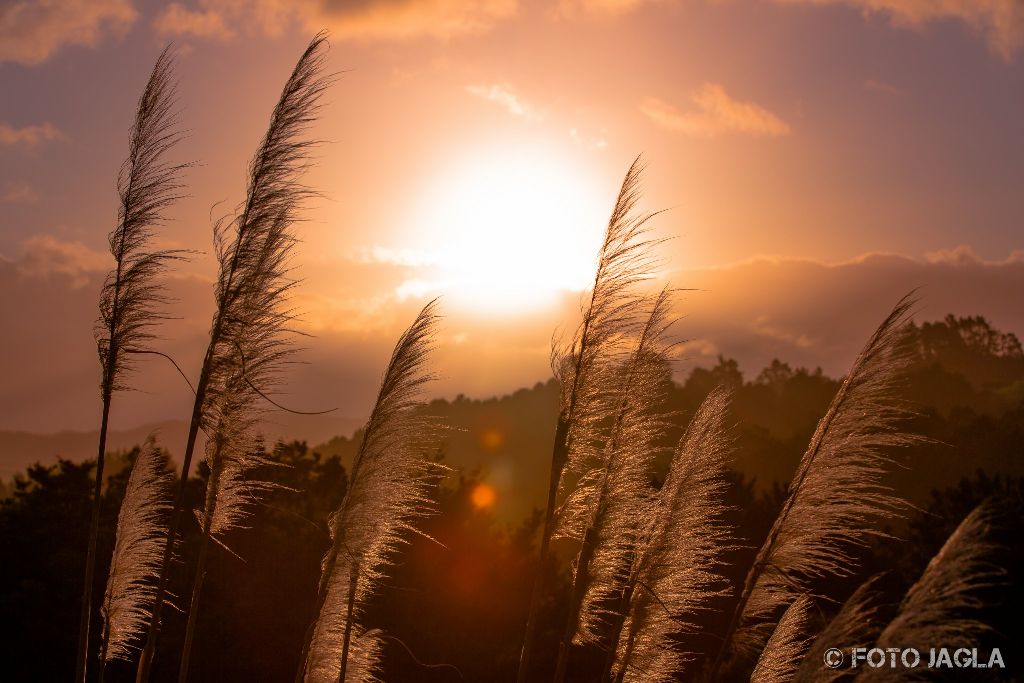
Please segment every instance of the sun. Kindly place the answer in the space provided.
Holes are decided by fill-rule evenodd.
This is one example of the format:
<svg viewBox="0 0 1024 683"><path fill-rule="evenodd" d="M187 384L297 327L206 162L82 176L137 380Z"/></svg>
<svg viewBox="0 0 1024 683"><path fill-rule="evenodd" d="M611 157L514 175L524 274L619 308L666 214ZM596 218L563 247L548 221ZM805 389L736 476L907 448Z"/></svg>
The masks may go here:
<svg viewBox="0 0 1024 683"><path fill-rule="evenodd" d="M531 310L554 303L562 293L584 291L592 282L595 259L607 218L607 197L602 196L593 172L566 157L530 147L480 150L463 156L435 177L410 218L411 240L419 260L417 269L424 276L408 279L399 289L399 296L444 294L448 303L485 313L501 314Z"/></svg>

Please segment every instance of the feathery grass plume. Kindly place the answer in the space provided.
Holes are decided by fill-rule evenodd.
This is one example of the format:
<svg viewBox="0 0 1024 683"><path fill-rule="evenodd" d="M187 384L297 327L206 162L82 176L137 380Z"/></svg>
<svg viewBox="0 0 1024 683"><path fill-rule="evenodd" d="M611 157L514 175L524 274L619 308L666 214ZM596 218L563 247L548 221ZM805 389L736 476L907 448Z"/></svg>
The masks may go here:
<svg viewBox="0 0 1024 683"><path fill-rule="evenodd" d="M258 473L278 463L265 455L262 440L255 431L260 415L259 400L275 377L275 371L290 350L284 343L284 326L274 322L287 320L284 314L276 315L268 315L246 325L237 344L237 365L219 395L220 401L211 406L210 412L217 415L217 423L209 433L205 455L209 472L203 510L196 513L202 535L193 584L178 679L182 683L188 679L191 648L193 643L211 538L227 548L222 538L229 531L243 527L257 504L271 492L282 487L274 482L262 479ZM267 305L272 306L276 300L267 296Z"/></svg>
<svg viewBox="0 0 1024 683"><path fill-rule="evenodd" d="M750 678L751 683L790 683L811 642L807 634L810 612L813 602L808 596L798 596L787 608L774 630L759 658Z"/></svg>
<svg viewBox="0 0 1024 683"><path fill-rule="evenodd" d="M304 647L297 677L311 683L332 683L336 681L373 681L380 647L376 633L362 630L358 623L367 600L372 596L406 533L416 533L414 522L431 511L428 488L438 472L437 465L424 457L436 437L438 426L435 419L422 414L424 386L435 377L426 368L439 320L435 301L426 305L399 339L391 358L352 467L349 489L339 508L331 516L328 523L332 544L323 561L318 598L318 615L311 627Z"/></svg>
<svg viewBox="0 0 1024 683"><path fill-rule="evenodd" d="M610 608L625 589L643 522L651 509L655 491L651 484L653 462L661 450L657 441L668 423L663 407L666 391L666 371L669 366L669 345L665 342L671 301L668 290L663 290L655 300L632 355L620 369L615 393L618 403L604 449L603 461L585 473L559 510L555 536L581 540L581 547L574 564L573 585L568 616L557 663L555 681L564 680L570 645L589 643L612 649L615 642L606 643L608 626L615 620Z"/></svg>
<svg viewBox="0 0 1024 683"><path fill-rule="evenodd" d="M99 678L102 679L104 662L114 659L129 660L139 648L139 641L144 633L153 608L168 518L171 508L171 493L173 478L166 456L149 440L139 452L128 481L118 519L115 543L101 613L103 620L103 635Z"/></svg>
<svg viewBox="0 0 1024 683"><path fill-rule="evenodd" d="M915 648L922 652L940 645L947 648L974 647L993 628L979 618L987 603L979 592L1006 582L1007 571L992 560L1003 547L993 539L993 528L999 525L1000 509L992 499L980 504L964 519L929 563L919 580L909 589L901 604L897 615L883 630L875 646L881 648ZM881 667L866 669L861 675L869 680L921 680L930 678L928 667L913 669Z"/></svg>
<svg viewBox="0 0 1024 683"><path fill-rule="evenodd" d="M282 304L295 282L289 278L288 258L296 240L291 230L305 200L315 193L301 183L300 176L308 165L311 149L316 143L304 137L319 110L320 100L331 79L323 75L326 47L326 34L315 35L296 65L272 114L270 125L249 167L246 197L231 220L218 221L214 234L220 273L215 288L216 311L211 326L208 348L200 372L171 523L158 590L159 599L166 589L168 563L180 524L185 488L199 428L211 436L238 418L235 403L254 401L254 395L264 395L289 352L284 333L293 316ZM148 681L152 658L159 631L162 600L158 599L137 674L138 683ZM248 388L240 399L237 394L243 383Z"/></svg>
<svg viewBox="0 0 1024 683"><path fill-rule="evenodd" d="M191 648L194 640L201 594L205 578L210 539L214 540L227 549L226 542L220 539L229 531L244 527L254 508L273 491L284 487L276 483L259 478L258 471L279 464L264 454L262 437L253 435L254 420L244 415L222 414L222 423L207 442L205 455L209 471L203 511L195 510L202 534L189 607L183 648L179 671L179 680L183 683L188 679Z"/></svg>
<svg viewBox="0 0 1024 683"><path fill-rule="evenodd" d="M794 679L794 683L833 683L838 680L852 678L850 668L830 668L824 664L826 650L839 646L845 649L859 647L870 647L881 629L880 616L880 603L881 595L877 588L878 576L862 584L846 601L836 614L815 638L800 666Z"/></svg>
<svg viewBox="0 0 1024 683"><path fill-rule="evenodd" d="M167 301L157 279L171 261L182 258L183 251L153 249L156 228L164 222L165 210L180 197L182 171L189 165L169 163L167 153L182 137L176 126L173 53L166 47L158 57L139 102L130 134L129 153L119 172L117 184L119 200L118 223L107 239L116 264L102 287L95 333L102 372L101 388L102 412L98 447L95 483L82 596L75 681L84 683L86 676L94 578L108 422L113 392L128 388L125 378L132 368L132 352L145 351L154 336L152 326L164 317L156 310Z"/></svg>
<svg viewBox="0 0 1024 683"><path fill-rule="evenodd" d="M882 535L879 522L901 516L909 505L883 482L893 466L890 450L922 441L921 437L901 431L901 423L910 413L895 395L912 352L905 340L905 327L915 300L909 295L901 299L865 345L817 427L792 481L784 504L747 575L743 589L709 674L714 680L726 654L734 655L742 665L762 649L783 606L802 594L813 593L815 581L828 577L847 576L855 569L854 548L864 546L872 536Z"/></svg>
<svg viewBox="0 0 1024 683"><path fill-rule="evenodd" d="M634 290L638 282L647 277L656 264L651 252L658 241L649 237L646 225L652 214L636 214L635 209L640 196L641 160L637 157L626 174L609 221L598 257L594 283L580 323L569 346L553 345L552 368L560 386L560 407L552 454L549 488L538 562L535 574L516 683L524 683L528 680L551 538L554 527L555 505L560 491L568 488L566 472L578 476L601 458L602 427L614 413L616 402L608 388L617 386L615 371L624 350L623 341L636 327L642 300Z"/></svg>
<svg viewBox="0 0 1024 683"><path fill-rule="evenodd" d="M730 394L726 388L718 387L708 395L697 410L673 455L669 471L646 521L622 599L623 616L617 625L618 644L614 652L614 680L657 683L675 681L691 657L676 648L675 635L698 631L697 617L711 609L710 601L727 593L728 581L723 577L724 555L737 547L734 532L726 520L728 508L723 502L728 489L727 470L733 443L726 429Z"/></svg>

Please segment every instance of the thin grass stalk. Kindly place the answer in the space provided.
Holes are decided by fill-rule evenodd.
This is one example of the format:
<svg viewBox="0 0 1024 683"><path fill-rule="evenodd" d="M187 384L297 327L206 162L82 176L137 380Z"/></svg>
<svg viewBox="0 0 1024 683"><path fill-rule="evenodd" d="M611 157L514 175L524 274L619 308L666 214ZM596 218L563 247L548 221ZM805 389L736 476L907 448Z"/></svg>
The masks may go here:
<svg viewBox="0 0 1024 683"><path fill-rule="evenodd" d="M217 489L216 481L220 475L219 467L217 471L211 470L210 477L213 484L207 488L201 525L202 533L193 587L188 610L188 616L178 678L179 683L187 682L193 640L194 640L200 597L206 573L206 563L210 541L211 529Z"/></svg>
<svg viewBox="0 0 1024 683"><path fill-rule="evenodd" d="M90 627L92 618L92 590L95 574L96 555L101 507L106 441L112 392L108 389L104 380L102 399L103 405L98 447L97 461L86 561L79 626L78 651L76 657L76 682L84 683L87 672ZM112 364L108 362L103 375L110 373Z"/></svg>
<svg viewBox="0 0 1024 683"><path fill-rule="evenodd" d="M750 683L791 683L810 644L810 638L807 633L813 601L808 596L800 596L789 605L774 630L759 658L750 678Z"/></svg>
<svg viewBox="0 0 1024 683"><path fill-rule="evenodd" d="M818 577L849 573L852 559L840 544L865 544L865 537L882 534L871 527L868 521L899 516L907 509L907 503L881 482L885 471L893 463L882 449L920 443L921 437L899 431L899 422L910 414L892 395L899 376L910 360L902 333L915 301L909 294L901 299L865 345L817 428L789 489L789 494L745 578L743 588L714 659L706 673L708 681L716 680L726 654L736 645L736 637L756 595L760 603L755 611L762 615L805 588L800 573ZM805 496L825 497L820 508L804 503ZM760 627L772 625L766 619L750 637L763 643ZM822 456L830 466L820 473L817 467ZM817 488L809 492L804 484L813 477ZM822 527L837 520L846 528ZM789 555L780 561L777 555Z"/></svg>
<svg viewBox="0 0 1024 683"><path fill-rule="evenodd" d="M171 509L170 496L173 475L168 470L166 457L148 440L134 462L125 491L124 500L119 514L113 554L101 611L103 630L101 649L100 679L107 660L115 658L128 661L138 647L136 643L144 633L152 610L167 519Z"/></svg>
<svg viewBox="0 0 1024 683"><path fill-rule="evenodd" d="M589 579L588 567L595 553L594 529L588 528L583 539L583 543L576 560L576 569L570 595L570 606L559 644L558 656L553 681L557 683L564 683L568 672L568 662L572 638L576 628L579 618L581 606Z"/></svg>
<svg viewBox="0 0 1024 683"><path fill-rule="evenodd" d="M426 364L433 347L437 323L436 302L430 302L398 340L355 457L348 490L339 508L328 519L332 544L324 557L318 591L316 616L304 643L295 679L314 683L335 683L344 668L346 680L373 681L379 653L379 636L362 628L357 623L365 603L382 577L405 533L418 533L413 522L431 511L432 505L426 494L437 473L437 466L423 457L433 442L438 427L435 420L423 414L423 386L434 379Z"/></svg>
<svg viewBox="0 0 1024 683"><path fill-rule="evenodd" d="M838 668L834 669L822 665L827 651L841 643L844 648L869 647L874 643L882 627L880 620L881 595L877 589L879 576L876 576L864 582L845 602L838 612L816 636L793 679L794 683L830 683L849 678L849 669Z"/></svg>
<svg viewBox="0 0 1024 683"><path fill-rule="evenodd" d="M349 596L346 608L346 620L341 657L340 668L338 679L338 683L345 683L349 657L349 650L351 643L354 611L358 586L359 572L359 561L354 563L350 578L349 592Z"/></svg>
<svg viewBox="0 0 1024 683"><path fill-rule="evenodd" d="M160 617L168 580L170 560L181 524L188 476L199 429L214 432L213 413L227 389L226 377L237 371L236 347L246 341L238 334L247 328L239 323L253 313L240 307L265 304L279 296L291 285L280 285L285 271L284 262L294 238L288 233L302 200L312 194L299 183L298 176L307 164L310 147L314 144L299 137L314 120L320 96L330 81L321 75L327 36L321 32L311 41L293 71L274 110L269 128L251 164L246 200L235 219L226 224L218 223L215 233L220 269L216 293L217 307L200 373L183 457L181 478L176 494L171 524L166 542L156 605L136 677L136 683L148 683L160 625ZM276 318L265 324L280 326L288 315L260 309L256 314ZM268 262L265 257L268 249L275 253ZM235 236L228 241L227 234L232 228ZM277 340L263 340L272 346Z"/></svg>
<svg viewBox="0 0 1024 683"><path fill-rule="evenodd" d="M213 406L219 414L217 425L207 449L207 461L209 472L203 509L197 516L202 534L190 604L179 672L179 683L187 682L191 650L193 644L211 540L241 526L256 504L270 492L283 488L279 484L250 476L254 469L275 465L273 460L263 455L262 440L252 436L259 413L253 404L263 395L257 383L264 385L269 372L282 353L258 353L268 349L259 339L252 339L253 335L261 333L272 337L276 333L271 329L251 329L244 332L247 346L255 347L256 352L248 364L240 362L235 375L228 382L219 402Z"/></svg>
<svg viewBox="0 0 1024 683"><path fill-rule="evenodd" d="M180 258L183 253L171 250L149 250L154 227L162 222L164 210L178 198L181 173L188 164L172 165L165 161L166 154L181 137L173 128L176 121L174 109L173 56L168 47L158 57L139 102L131 133L129 155L122 166L118 180L120 204L118 225L110 234L109 243L116 265L104 284L100 302L101 316L97 328L98 348L102 366L101 394L102 412L88 541L84 572L75 678L78 683L85 683L88 665L89 634L92 617L92 600L108 427L113 392L126 388L119 378L132 368L124 354L133 346L143 347L152 339L151 326L162 317L153 308L166 301L153 279L173 260Z"/></svg>
<svg viewBox="0 0 1024 683"><path fill-rule="evenodd" d="M654 301L651 312L639 336L635 350L622 369L616 393L618 404L605 448L604 461L586 474L560 510L559 533L573 538L579 525L584 525L581 547L576 560L569 609L560 645L554 681L562 683L567 675L569 654L574 641L600 644L602 627L607 625L609 618L602 605L622 593L630 572L641 520L654 495L649 483L651 467L658 451L653 442L666 424L658 410L658 403L665 397L658 389L662 371L669 365L668 348L662 339L671 323L667 322L671 300L667 288ZM597 487L592 482L595 478L601 483Z"/></svg>
<svg viewBox="0 0 1024 683"><path fill-rule="evenodd" d="M732 442L727 425L730 392L720 386L708 395L697 410L675 450L667 473L631 559L631 568L612 628L613 639L605 665L604 681L612 677L620 683L629 676L631 681L664 682L677 680L690 654L675 651L674 638L679 634L696 632L700 627L695 617L712 609L711 600L726 595L728 583L723 574L725 554L738 548L732 527L725 521L729 508L722 501L728 488L727 471Z"/></svg>
<svg viewBox="0 0 1024 683"><path fill-rule="evenodd" d="M994 588L1007 586L1010 573L999 561L1006 548L999 539L1005 536L1010 508L1005 510L999 498L988 498L973 509L956 528L927 566L918 580L908 589L895 616L880 633L874 646L886 650L914 648L922 652L939 645L949 649L974 647L994 632L993 626L984 617L985 610L991 608L989 592ZM935 671L927 668L909 669L882 667L867 667L859 676L866 681L899 681L934 680Z"/></svg>
<svg viewBox="0 0 1024 683"><path fill-rule="evenodd" d="M556 376L569 375L568 386L561 376L562 395L552 452L548 491L538 559L534 576L517 675L517 683L527 683L531 667L546 571L550 554L550 542L555 529L556 503L567 465L573 460L573 450L587 440L586 423L600 421L581 419L581 413L597 412L595 396L601 383L597 366L608 363L616 338L633 320L635 302L630 288L646 274L651 264L649 253L655 242L647 239L645 225L651 215L633 216L633 212L639 198L642 163L638 156L627 172L615 204L598 257L593 287L579 328L567 357L554 364L563 366L568 359L569 368L556 368Z"/></svg>

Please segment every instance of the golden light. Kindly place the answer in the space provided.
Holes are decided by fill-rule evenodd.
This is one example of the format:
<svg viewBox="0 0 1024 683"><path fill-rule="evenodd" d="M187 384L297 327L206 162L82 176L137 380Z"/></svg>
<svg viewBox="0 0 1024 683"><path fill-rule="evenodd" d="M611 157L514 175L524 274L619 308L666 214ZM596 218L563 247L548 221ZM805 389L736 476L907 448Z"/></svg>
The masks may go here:
<svg viewBox="0 0 1024 683"><path fill-rule="evenodd" d="M398 290L399 297L444 294L448 303L471 308L476 312L500 314L530 310L556 302L559 293L585 290L592 281L595 261L611 200L598 189L602 186L585 167L553 152L527 146L480 150L459 159L432 181L410 217L410 242L416 246L406 253L409 265L419 268L426 276L407 280Z"/></svg>
<svg viewBox="0 0 1024 683"><path fill-rule="evenodd" d="M479 436L479 442L482 447L487 450L494 450L503 445L505 438L501 431L493 428L482 430Z"/></svg>
<svg viewBox="0 0 1024 683"><path fill-rule="evenodd" d="M471 502L478 508L486 508L491 506L495 503L496 497L496 492L494 488L487 484L482 483L475 486L471 493Z"/></svg>

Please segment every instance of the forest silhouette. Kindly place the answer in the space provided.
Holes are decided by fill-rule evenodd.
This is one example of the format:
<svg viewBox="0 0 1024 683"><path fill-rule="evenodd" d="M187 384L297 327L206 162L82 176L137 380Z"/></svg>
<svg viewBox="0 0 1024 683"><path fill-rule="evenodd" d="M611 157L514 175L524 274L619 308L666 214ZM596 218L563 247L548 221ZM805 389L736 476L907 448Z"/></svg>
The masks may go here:
<svg viewBox="0 0 1024 683"><path fill-rule="evenodd" d="M557 391L552 380L495 400L435 400L424 409L453 426L435 457L457 468L435 489L439 513L425 521L422 531L438 542L412 536L378 597L369 605L367 622L394 636L384 643L382 680L396 681L513 680L539 530L541 495L526 497L501 516L473 504L472 491L488 478L481 436L499 422L519 437L502 445L517 462L534 463L532 476L542 478L556 415ZM993 495L1019 504L1024 493L1019 444L1024 443L1024 356L1015 337L992 328L984 319L950 317L913 328L918 353L904 392L918 407L917 429L937 442L905 454L907 469L898 471L899 487L921 510L910 517L891 541L880 540L866 551L862 569L836 586L836 595L847 596L864 578L884 569L885 595L894 604L970 509ZM270 475L285 487L257 510L248 528L233 532L227 544L238 557L219 548L207 579L208 598L199 619L204 637L194 653L195 680L286 680L294 673L301 637L312 613L320 561L329 541L324 521L344 495L357 433L312 448L301 442L277 444L272 455L281 465ZM74 656L80 568L94 461L36 465L6 485L0 513L0 533L8 560L1 566L9 680L54 680L66 677ZM712 368L695 368L669 391L679 431L710 386L733 385L735 397L730 414L736 430L736 453L729 494L740 536L752 548L766 533L806 440L839 384L833 377L778 361L746 380L732 359L722 359ZM558 628L565 608L563 587L568 583L568 556L562 551L548 567L553 596L544 606L545 624L537 664L538 678L553 670ZM987 648L1019 642L1022 597L1015 571L985 610L995 629ZM109 559L120 502L136 450L114 454L105 488L98 557ZM1003 529L1005 567L1020 567L1019 516ZM185 623L172 611L159 656L173 658L180 649ZM187 486L189 505L199 506L209 470L203 465ZM585 651L574 680L587 680L588 666L600 666L600 653ZM200 543L200 528L186 524L182 542L185 557ZM183 594L187 568L178 564L171 578L173 594ZM1014 680L1010 671L974 673L974 680ZM111 681L130 676L126 663L113 663ZM708 629L722 628L722 613L707 616ZM751 561L752 549L736 551L739 565ZM538 424L532 440L519 426ZM173 680L172 672L156 672L153 680ZM96 574L105 578L105 561Z"/></svg>

